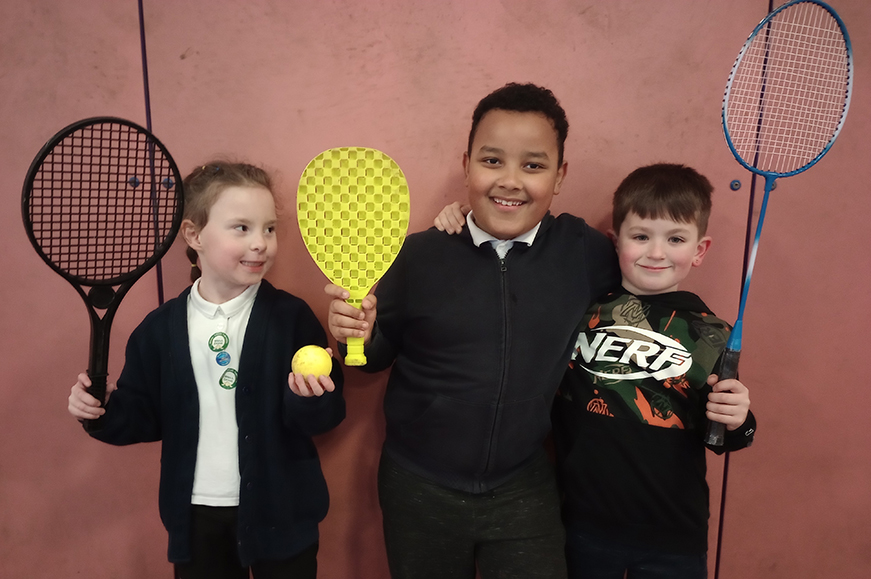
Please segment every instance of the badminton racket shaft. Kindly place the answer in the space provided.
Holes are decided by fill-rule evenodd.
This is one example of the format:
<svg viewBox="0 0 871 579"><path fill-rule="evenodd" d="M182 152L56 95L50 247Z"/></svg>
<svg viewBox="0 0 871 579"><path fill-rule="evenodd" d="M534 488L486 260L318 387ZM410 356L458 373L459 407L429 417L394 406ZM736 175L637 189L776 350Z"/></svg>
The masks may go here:
<svg viewBox="0 0 871 579"><path fill-rule="evenodd" d="M770 193L773 188L776 178L772 176L766 176L764 195L757 224L756 231L747 266L739 307L739 314L722 357L720 369L718 376L720 380L737 379L737 372L741 349L741 343L743 331L743 317L756 260L757 253L765 218ZM724 445L725 425L709 420L705 440L708 445L719 446Z"/></svg>

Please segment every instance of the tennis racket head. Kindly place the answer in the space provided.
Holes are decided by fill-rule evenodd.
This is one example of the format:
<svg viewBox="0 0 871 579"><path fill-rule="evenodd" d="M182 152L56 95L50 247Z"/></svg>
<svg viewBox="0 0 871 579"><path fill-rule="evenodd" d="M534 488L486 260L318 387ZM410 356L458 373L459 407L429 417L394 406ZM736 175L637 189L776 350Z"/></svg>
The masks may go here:
<svg viewBox="0 0 871 579"><path fill-rule="evenodd" d="M110 117L84 119L65 127L47 142L32 163L25 180L22 198L22 214L28 237L39 255L52 269L75 285L92 286L113 286L137 279L155 264L169 249L181 225L183 201L181 176L175 163L162 143L144 128L127 120Z"/></svg>
<svg viewBox="0 0 871 579"><path fill-rule="evenodd" d="M310 162L300 178L297 197L297 214L300 230L306 247L316 264L331 282L347 290L351 296L348 302L359 308L363 298L388 269L398 255L407 234L410 212L410 198L405 176L395 161L381 151L359 147L332 148L321 153ZM365 365L361 338L349 338L345 364L350 365Z"/></svg>
<svg viewBox="0 0 871 579"><path fill-rule="evenodd" d="M851 44L846 28L837 13L826 4L817 0L793 0L773 11L755 28L741 50L730 73L723 98L722 121L727 142L736 159L747 169L765 177L785 177L804 171L825 155L841 131L849 106L852 90L853 69Z"/></svg>
<svg viewBox="0 0 871 579"><path fill-rule="evenodd" d="M110 330L114 314L126 291L164 255L171 245L180 227L183 207L182 179L175 163L164 146L146 129L129 121L112 117L99 117L82 120L65 127L47 142L33 161L25 179L22 196L22 215L27 235L40 257L56 272L72 284L88 306L91 325L91 339L88 372L92 384L87 391L103 404L106 390ZM99 421L84 421L88 431L99 430ZM101 316L96 310L106 310Z"/></svg>

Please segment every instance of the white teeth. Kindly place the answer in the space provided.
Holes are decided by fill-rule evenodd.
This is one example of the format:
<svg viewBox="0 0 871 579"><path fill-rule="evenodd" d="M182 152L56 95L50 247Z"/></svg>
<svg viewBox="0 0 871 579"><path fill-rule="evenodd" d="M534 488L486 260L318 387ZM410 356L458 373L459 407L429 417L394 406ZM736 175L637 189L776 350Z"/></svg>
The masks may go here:
<svg viewBox="0 0 871 579"><path fill-rule="evenodd" d="M519 206L523 204L523 202L519 201L512 201L495 198L494 201L496 203L505 206L514 207Z"/></svg>

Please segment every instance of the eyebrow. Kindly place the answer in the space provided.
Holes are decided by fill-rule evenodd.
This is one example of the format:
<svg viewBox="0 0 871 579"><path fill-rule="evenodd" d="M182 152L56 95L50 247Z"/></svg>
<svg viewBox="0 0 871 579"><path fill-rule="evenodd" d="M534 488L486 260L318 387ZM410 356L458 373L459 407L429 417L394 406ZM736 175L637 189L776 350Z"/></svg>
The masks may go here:
<svg viewBox="0 0 871 579"><path fill-rule="evenodd" d="M255 221L251 219L239 217L231 217L227 219L227 223L237 223L247 225L253 225ZM268 220L263 223L266 225L275 225L279 222L277 218L273 220Z"/></svg>
<svg viewBox="0 0 871 579"><path fill-rule="evenodd" d="M524 158L545 159L550 158L546 152L529 151L523 153ZM503 154L506 152L502 149L497 147L483 146L479 149L479 153L494 154Z"/></svg>
<svg viewBox="0 0 871 579"><path fill-rule="evenodd" d="M640 231L646 233L652 231L652 227L647 226L643 225L629 225L627 230L631 232ZM670 235L678 233L691 233L691 229L688 225L687 227L679 227L666 230L665 233Z"/></svg>

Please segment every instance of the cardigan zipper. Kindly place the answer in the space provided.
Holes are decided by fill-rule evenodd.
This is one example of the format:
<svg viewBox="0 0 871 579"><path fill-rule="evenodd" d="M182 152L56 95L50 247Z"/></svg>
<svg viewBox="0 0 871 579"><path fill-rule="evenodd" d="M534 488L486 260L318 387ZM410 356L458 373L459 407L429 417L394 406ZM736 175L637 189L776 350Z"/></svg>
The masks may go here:
<svg viewBox="0 0 871 579"><path fill-rule="evenodd" d="M502 401L508 374L510 331L508 306L507 273L506 257L500 257L499 261L501 288L502 318L502 342L501 373L495 411L493 418L484 473L488 473L491 468L491 461L496 440L497 425L501 415Z"/></svg>

